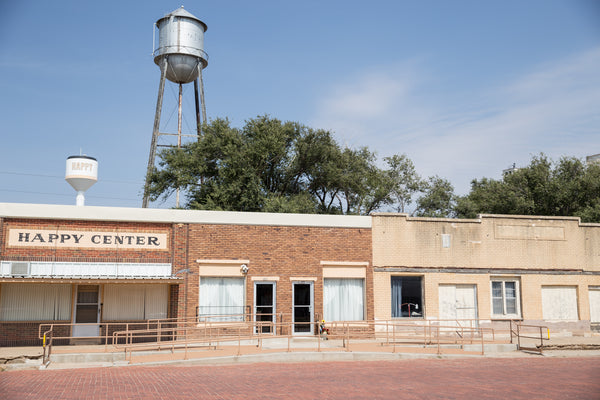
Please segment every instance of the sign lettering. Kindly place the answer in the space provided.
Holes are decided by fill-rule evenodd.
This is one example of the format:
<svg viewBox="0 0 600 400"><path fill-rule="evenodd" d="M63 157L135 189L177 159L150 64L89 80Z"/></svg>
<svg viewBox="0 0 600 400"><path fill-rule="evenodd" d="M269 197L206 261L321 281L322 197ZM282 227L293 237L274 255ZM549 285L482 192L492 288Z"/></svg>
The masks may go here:
<svg viewBox="0 0 600 400"><path fill-rule="evenodd" d="M8 247L41 247L64 248L110 248L133 249L158 250L168 250L168 233L128 232L113 232L46 230L21 229L9 228Z"/></svg>

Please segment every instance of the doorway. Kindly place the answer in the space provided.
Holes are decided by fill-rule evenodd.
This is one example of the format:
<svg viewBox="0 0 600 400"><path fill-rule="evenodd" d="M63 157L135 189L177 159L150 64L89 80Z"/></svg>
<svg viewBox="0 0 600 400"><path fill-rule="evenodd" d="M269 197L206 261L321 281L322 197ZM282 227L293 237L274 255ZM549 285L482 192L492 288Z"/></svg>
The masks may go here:
<svg viewBox="0 0 600 400"><path fill-rule="evenodd" d="M100 330L99 324L100 312L100 306L99 285L78 285L74 310L73 322L74 322L72 334L73 337L98 337Z"/></svg>
<svg viewBox="0 0 600 400"><path fill-rule="evenodd" d="M466 321L473 321L472 327L477 327L478 323L477 319L478 315L477 310L477 298L476 285L462 284L456 285L439 285L439 317L445 325L469 326L470 322Z"/></svg>
<svg viewBox="0 0 600 400"><path fill-rule="evenodd" d="M257 323L256 331L262 333L274 333L274 328L276 321L276 311L275 302L276 286L275 282L255 282L254 292L255 294L254 298L255 310L255 320ZM261 326L261 322L266 324L262 325Z"/></svg>
<svg viewBox="0 0 600 400"><path fill-rule="evenodd" d="M293 306L293 335L312 335L314 331L313 326L314 315L313 312L313 300L314 296L313 287L313 282L304 282L300 281L296 282L293 282L292 288Z"/></svg>

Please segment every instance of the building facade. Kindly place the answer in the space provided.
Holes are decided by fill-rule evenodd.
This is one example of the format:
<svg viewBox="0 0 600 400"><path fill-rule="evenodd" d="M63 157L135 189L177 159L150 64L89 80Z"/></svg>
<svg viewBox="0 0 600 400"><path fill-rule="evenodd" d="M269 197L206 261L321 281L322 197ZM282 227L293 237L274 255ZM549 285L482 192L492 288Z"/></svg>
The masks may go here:
<svg viewBox="0 0 600 400"><path fill-rule="evenodd" d="M314 334L314 320L373 320L371 232L371 217L361 217L171 210L131 209L13 204L0 204L0 345L38 343L38 326L42 323L62 324L62 336L84 337L109 336L125 324L157 319L182 318L216 321L233 321L250 318L283 323L286 327L281 333Z"/></svg>
<svg viewBox="0 0 600 400"><path fill-rule="evenodd" d="M0 203L0 345L39 345L40 324L60 324L58 336L81 338L111 335L129 323L177 318L193 321L228 321L253 320L282 323L279 334L315 335L315 321L414 321L443 320L452 323L470 319L480 326L498 326L511 319L547 325L553 330L586 331L600 323L600 224L583 224L576 218L483 215L474 220L412 218L405 214L376 213L370 216L310 215L38 205Z"/></svg>
<svg viewBox="0 0 600 400"><path fill-rule="evenodd" d="M405 214L391 214L379 213L373 215L373 251L375 318L382 319L416 317L445 320L449 323L462 319L477 319L481 325L499 326L502 321L517 319L533 324L544 324L554 330L590 331L590 324L600 324L600 224L583 224L575 217L545 217L482 215L473 220L412 218Z"/></svg>

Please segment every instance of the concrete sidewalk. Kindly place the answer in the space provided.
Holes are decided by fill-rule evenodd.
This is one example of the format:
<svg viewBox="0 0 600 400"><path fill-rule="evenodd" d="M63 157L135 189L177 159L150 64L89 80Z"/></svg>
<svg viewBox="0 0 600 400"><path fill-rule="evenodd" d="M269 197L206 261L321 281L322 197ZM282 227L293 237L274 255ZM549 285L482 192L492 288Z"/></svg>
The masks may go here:
<svg viewBox="0 0 600 400"><path fill-rule="evenodd" d="M290 343L290 352L287 351L287 339L274 337L264 340L261 350L256 345L256 341L246 341L238 347L237 343L220 344L215 350L202 347L177 348L172 353L169 342L165 342L164 350L134 351L128 361L124 350L108 345L83 345L53 346L49 369L97 367L135 365L153 365L180 364L201 365L270 362L295 362L389 360L424 358L497 357L540 357L540 355L516 350L516 345L510 345L508 337L504 343L486 344L483 356L480 344L466 345L463 351L452 345L444 346L441 355L437 351L437 346L407 345L399 345L392 351L389 345L386 351L380 343L356 340L350 343L350 352L343 348L341 341L334 340L317 342L316 338L294 338ZM556 336L544 342L543 357L575 357L600 356L600 333L587 336ZM1 347L0 352L0 370L43 369L42 361L43 347ZM521 346L535 347L540 340L522 339Z"/></svg>

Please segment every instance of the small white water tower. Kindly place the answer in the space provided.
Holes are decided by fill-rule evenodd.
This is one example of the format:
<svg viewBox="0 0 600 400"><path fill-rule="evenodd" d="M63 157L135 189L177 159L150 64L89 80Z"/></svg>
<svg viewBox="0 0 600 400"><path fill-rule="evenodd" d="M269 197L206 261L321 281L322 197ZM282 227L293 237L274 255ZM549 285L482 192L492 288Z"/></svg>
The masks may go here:
<svg viewBox="0 0 600 400"><path fill-rule="evenodd" d="M85 192L97 182L98 163L96 159L92 157L81 155L77 156L68 156L66 163L66 171L65 180L77 191L76 204L78 206L84 206L85 200Z"/></svg>

